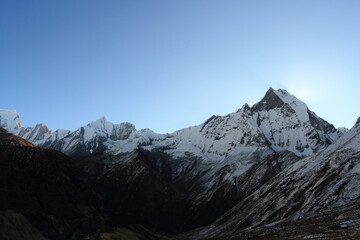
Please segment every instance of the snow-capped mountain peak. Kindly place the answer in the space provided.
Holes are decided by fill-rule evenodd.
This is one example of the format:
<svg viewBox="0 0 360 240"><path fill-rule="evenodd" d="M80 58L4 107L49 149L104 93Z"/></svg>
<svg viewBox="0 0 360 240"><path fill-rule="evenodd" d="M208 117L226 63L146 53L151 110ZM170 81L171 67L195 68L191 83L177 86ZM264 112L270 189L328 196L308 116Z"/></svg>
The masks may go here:
<svg viewBox="0 0 360 240"><path fill-rule="evenodd" d="M101 136L107 137L110 136L113 130L114 126L111 122L107 121L108 120L104 117L101 117L101 118L88 124L87 126L93 130L94 134Z"/></svg>
<svg viewBox="0 0 360 240"><path fill-rule="evenodd" d="M271 144L272 148L276 151L290 150L300 156L305 156L310 155L329 145L342 135L342 132L338 131L335 127L319 117L314 113L310 111L305 103L299 100L294 96L290 94L285 90L281 89L277 90L270 88L267 92L262 100L251 107L251 114L261 131Z"/></svg>
<svg viewBox="0 0 360 240"><path fill-rule="evenodd" d="M282 105L283 107L284 101L278 96L282 94L279 94L279 95L274 92L276 91L272 88L270 88L266 93L264 97L257 103L252 107L253 111L261 111L265 110L267 111L271 109L278 108L280 108Z"/></svg>
<svg viewBox="0 0 360 240"><path fill-rule="evenodd" d="M22 127L19 115L16 110L1 110L0 108L0 126L4 128L10 132L15 134L19 133L19 132Z"/></svg>
<svg viewBox="0 0 360 240"><path fill-rule="evenodd" d="M17 113L13 111L0 113L1 118L0 126L14 132L40 146L57 149L69 154L86 154L98 151L109 150L116 152L132 151L139 147L149 150L166 149L163 150L174 157L181 157L188 153L190 153L207 161L214 162L222 161L229 156L257 148L267 149L267 152L289 150L300 156L311 155L335 141L342 133L336 130L333 126L307 109L307 105L283 89L275 90L270 88L261 101L251 107L246 104L236 112L223 116L213 116L202 124L196 126L185 128L170 134L157 134L149 130L137 131L132 123L113 124L103 117L86 125L72 132L64 130L52 132L44 125L33 127L22 128Z"/></svg>
<svg viewBox="0 0 360 240"><path fill-rule="evenodd" d="M305 122L309 121L308 111L307 113L308 108L306 104L298 99L294 96L290 94L285 90L281 89L275 90L271 87L266 93L262 100L256 104L252 107L253 111L268 111L272 109L284 107L286 107L288 111L293 111L295 112L297 117L300 121Z"/></svg>

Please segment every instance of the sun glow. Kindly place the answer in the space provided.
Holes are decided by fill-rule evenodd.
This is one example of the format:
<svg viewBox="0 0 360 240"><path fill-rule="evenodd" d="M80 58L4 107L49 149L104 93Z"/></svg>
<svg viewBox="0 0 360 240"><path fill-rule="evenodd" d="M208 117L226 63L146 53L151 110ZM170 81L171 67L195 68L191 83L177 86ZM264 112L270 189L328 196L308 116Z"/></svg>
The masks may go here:
<svg viewBox="0 0 360 240"><path fill-rule="evenodd" d="M315 74L306 74L305 75L303 71L299 71L303 73L293 73L291 77L290 76L285 84L287 90L292 94L301 100L306 102L315 101L322 99L328 95L330 90L329 87L329 83L322 77Z"/></svg>
<svg viewBox="0 0 360 240"><path fill-rule="evenodd" d="M306 102L307 101L315 100L315 99L319 97L318 94L319 94L317 88L314 88L313 86L299 82L300 83L292 83L288 88L289 92L298 98Z"/></svg>

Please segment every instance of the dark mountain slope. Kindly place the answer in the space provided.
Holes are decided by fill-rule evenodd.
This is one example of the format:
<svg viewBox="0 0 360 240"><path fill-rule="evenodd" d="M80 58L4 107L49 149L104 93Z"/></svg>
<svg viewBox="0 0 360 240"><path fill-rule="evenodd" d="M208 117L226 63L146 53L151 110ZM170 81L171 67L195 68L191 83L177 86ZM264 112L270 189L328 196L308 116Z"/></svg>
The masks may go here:
<svg viewBox="0 0 360 240"><path fill-rule="evenodd" d="M165 156L163 154L150 152L139 149L133 152L114 155L110 155L103 153L87 156L77 158L82 164L97 187L97 191L103 196L105 213L109 216L107 225L112 227L121 226L125 226L131 224L141 224L153 230L169 232L179 232L184 230L185 220L188 205L184 196L171 181L169 174Z"/></svg>
<svg viewBox="0 0 360 240"><path fill-rule="evenodd" d="M341 206L345 208L349 204L360 203L360 121L358 120L354 127L343 136L335 143L313 156L305 158L287 166L279 173L238 204L212 224L198 233L198 238L220 237L224 235L235 235L240 231L250 227L252 228L285 220L290 221L312 216L334 210Z"/></svg>
<svg viewBox="0 0 360 240"><path fill-rule="evenodd" d="M33 227L22 214L17 213L11 210L8 210L4 212L0 211L0 239L3 240L46 240L46 238L41 234L39 230Z"/></svg>
<svg viewBox="0 0 360 240"><path fill-rule="evenodd" d="M102 203L100 196L94 191L81 168L70 158L60 152L36 147L27 141L7 132L3 128L0 132L0 210L6 210L11 209L25 216L28 222L41 231L44 235L50 239L70 239L71 237L78 238L84 233L92 232L102 225L103 217L101 213Z"/></svg>
<svg viewBox="0 0 360 240"><path fill-rule="evenodd" d="M208 238L204 238L201 240L298 240L302 239L317 240L356 240L360 239L360 203L355 203L338 208L301 219L293 221L283 221L255 228L243 230L237 232L230 235L225 234L221 237ZM188 236L183 236L183 239L195 239L190 235Z"/></svg>

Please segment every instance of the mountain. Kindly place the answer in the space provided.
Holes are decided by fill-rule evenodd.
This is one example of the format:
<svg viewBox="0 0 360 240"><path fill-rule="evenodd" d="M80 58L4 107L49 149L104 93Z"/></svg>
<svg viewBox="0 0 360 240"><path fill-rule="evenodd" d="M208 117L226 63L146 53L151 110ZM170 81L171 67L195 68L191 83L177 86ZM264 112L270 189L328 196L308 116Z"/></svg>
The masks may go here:
<svg viewBox="0 0 360 240"><path fill-rule="evenodd" d="M261 235L265 239L287 239L286 234L308 239L333 238L340 236L356 237L358 218L356 213L360 205L360 118L352 129L336 128L316 115L302 102L284 90L270 88L262 99L252 106L246 104L237 111L224 116L213 116L200 125L186 128L167 134L158 134L148 129L137 130L132 123L114 124L102 118L74 131L62 130L51 131L43 123L32 127L23 127L16 110L0 110L0 125L12 133L0 130L0 177L2 181L0 188L0 230L17 239L24 239L25 234L31 234L36 239L81 239L97 230L106 232L93 234L85 239L105 239L109 237L127 239L129 235L145 239L173 239L172 236L156 232L176 233L191 230L186 233L175 236L174 239L254 239Z"/></svg>
<svg viewBox="0 0 360 240"><path fill-rule="evenodd" d="M5 240L20 240L24 239L31 240L46 240L46 238L42 235L40 231L32 226L22 214L17 213L12 210L8 210L4 212L0 210L0 239Z"/></svg>
<svg viewBox="0 0 360 240"><path fill-rule="evenodd" d="M115 188L121 196L130 191L135 194L140 183L145 184L147 180L138 174L138 169L127 166L143 166L146 175L152 176L149 182L157 186L161 178L168 183L158 190L167 196L169 187L181 195L168 201L178 202L180 210L184 198L189 210L182 216L176 214L177 218L187 219L183 229L189 229L210 223L268 181L290 163L318 152L335 142L343 133L308 109L305 104L284 90L275 90L270 88L262 99L251 107L246 104L237 111L224 116L213 116L200 125L185 128L170 134L158 134L148 129L136 130L134 125L130 123L114 124L102 118L74 131L60 130L52 132L44 124L39 124L34 127L22 127L16 111L0 110L0 125L13 133L30 141L38 146L57 150L79 159L93 159L96 164L85 161L84 169L96 179L116 179L117 169L128 169L122 171L124 181ZM145 225L151 214L149 213L142 218L137 218L125 223L130 224L139 221ZM274 161L275 167L268 169L269 164L260 164L267 159ZM126 206L131 206L130 197L126 200L118 199ZM246 177L250 171L259 173L258 177ZM135 215L136 207L130 207L135 211L121 212L127 215ZM135 179L136 185L126 181L126 179ZM137 197L145 198L145 192ZM120 186L126 184L126 191ZM127 158L131 155L137 157ZM108 205L116 206L116 203ZM154 212L154 206L150 212Z"/></svg>
<svg viewBox="0 0 360 240"><path fill-rule="evenodd" d="M44 149L37 146L0 128L0 231L0 236L5 235L3 239L43 239L47 238L59 240L66 239L77 239L84 234L91 233L101 226L104 219L101 196L95 191L95 187L91 185L85 173L74 160L58 151Z"/></svg>
<svg viewBox="0 0 360 240"><path fill-rule="evenodd" d="M360 202L360 117L353 128L346 133L336 142L317 154L299 160L287 166L270 180L264 184L234 207L212 224L198 233L198 238L221 236L225 234L234 236L238 232L243 229L250 227L252 229L258 226L271 225L280 223L285 220L292 221L304 218L314 218L318 215L328 215L341 207L343 212L348 212L348 206L354 208L352 204L359 206ZM352 220L347 221L350 225L352 221L359 221L358 217L352 215ZM342 213L339 211L337 217L341 219ZM269 160L264 159L264 165Z"/></svg>
<svg viewBox="0 0 360 240"><path fill-rule="evenodd" d="M12 133L17 134L19 133L22 127L19 115L18 114L15 110L0 110L0 127L1 127Z"/></svg>
<svg viewBox="0 0 360 240"><path fill-rule="evenodd" d="M322 212L301 218L296 220L286 219L252 228L248 228L234 232L223 231L221 235L217 236L209 236L210 234L205 234L209 237L202 236L200 239L205 240L253 240L257 239L276 240L291 240L306 239L317 240L350 239L360 239L360 203L354 203L339 207L330 211ZM196 230L181 234L181 237L172 239L177 239L188 240L198 239L195 232L199 230Z"/></svg>
<svg viewBox="0 0 360 240"><path fill-rule="evenodd" d="M110 150L118 152L129 152L139 147L150 150L157 149L162 149L174 157L183 157L187 151L209 162L218 162L223 160L228 156L234 155L245 150L250 151L257 147L269 148L274 151L289 150L300 156L307 156L316 152L338 139L343 134L343 129L338 130L309 110L305 104L284 90L274 90L270 88L262 100L250 108L246 103L239 111L223 116L213 116L200 125L183 129L170 134L157 134L148 129L137 131L134 125L129 123L114 124L108 121L104 117L72 132L67 130L50 131L44 124L39 124L34 127L22 127L19 116L14 110L0 110L0 126L15 134L28 140L39 146L55 149L70 155L80 155L91 154L105 150Z"/></svg>
<svg viewBox="0 0 360 240"><path fill-rule="evenodd" d="M154 168L151 161L156 160L160 161L164 156L139 149L132 152L113 155L109 155L101 153L82 158L77 158L77 161L84 166L86 172L96 187L98 193L102 196L104 204L104 211L107 217L106 225L110 227L125 226L132 224L141 224L153 230L158 231L174 233L183 231L187 206L187 202L184 196L171 181L165 169L161 170Z"/></svg>

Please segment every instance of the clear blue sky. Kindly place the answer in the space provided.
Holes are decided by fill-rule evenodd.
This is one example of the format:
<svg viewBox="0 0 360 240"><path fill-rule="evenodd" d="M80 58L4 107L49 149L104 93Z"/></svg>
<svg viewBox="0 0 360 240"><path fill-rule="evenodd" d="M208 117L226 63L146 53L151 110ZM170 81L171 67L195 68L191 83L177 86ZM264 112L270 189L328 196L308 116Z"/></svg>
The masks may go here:
<svg viewBox="0 0 360 240"><path fill-rule="evenodd" d="M282 0L214 1L210 0L152 1L54 0L1 0L0 5L0 109L15 109L19 112L24 126L31 126L40 122L45 123L52 129L63 128L73 130L104 115L114 123L126 121L134 123L138 129L150 128L157 132L170 132L187 126L199 124L212 115L224 115L237 110L245 103L252 104L260 100L269 87L285 89L306 102L310 109L337 127L343 126L351 127L360 113L360 1L340 0Z"/></svg>

